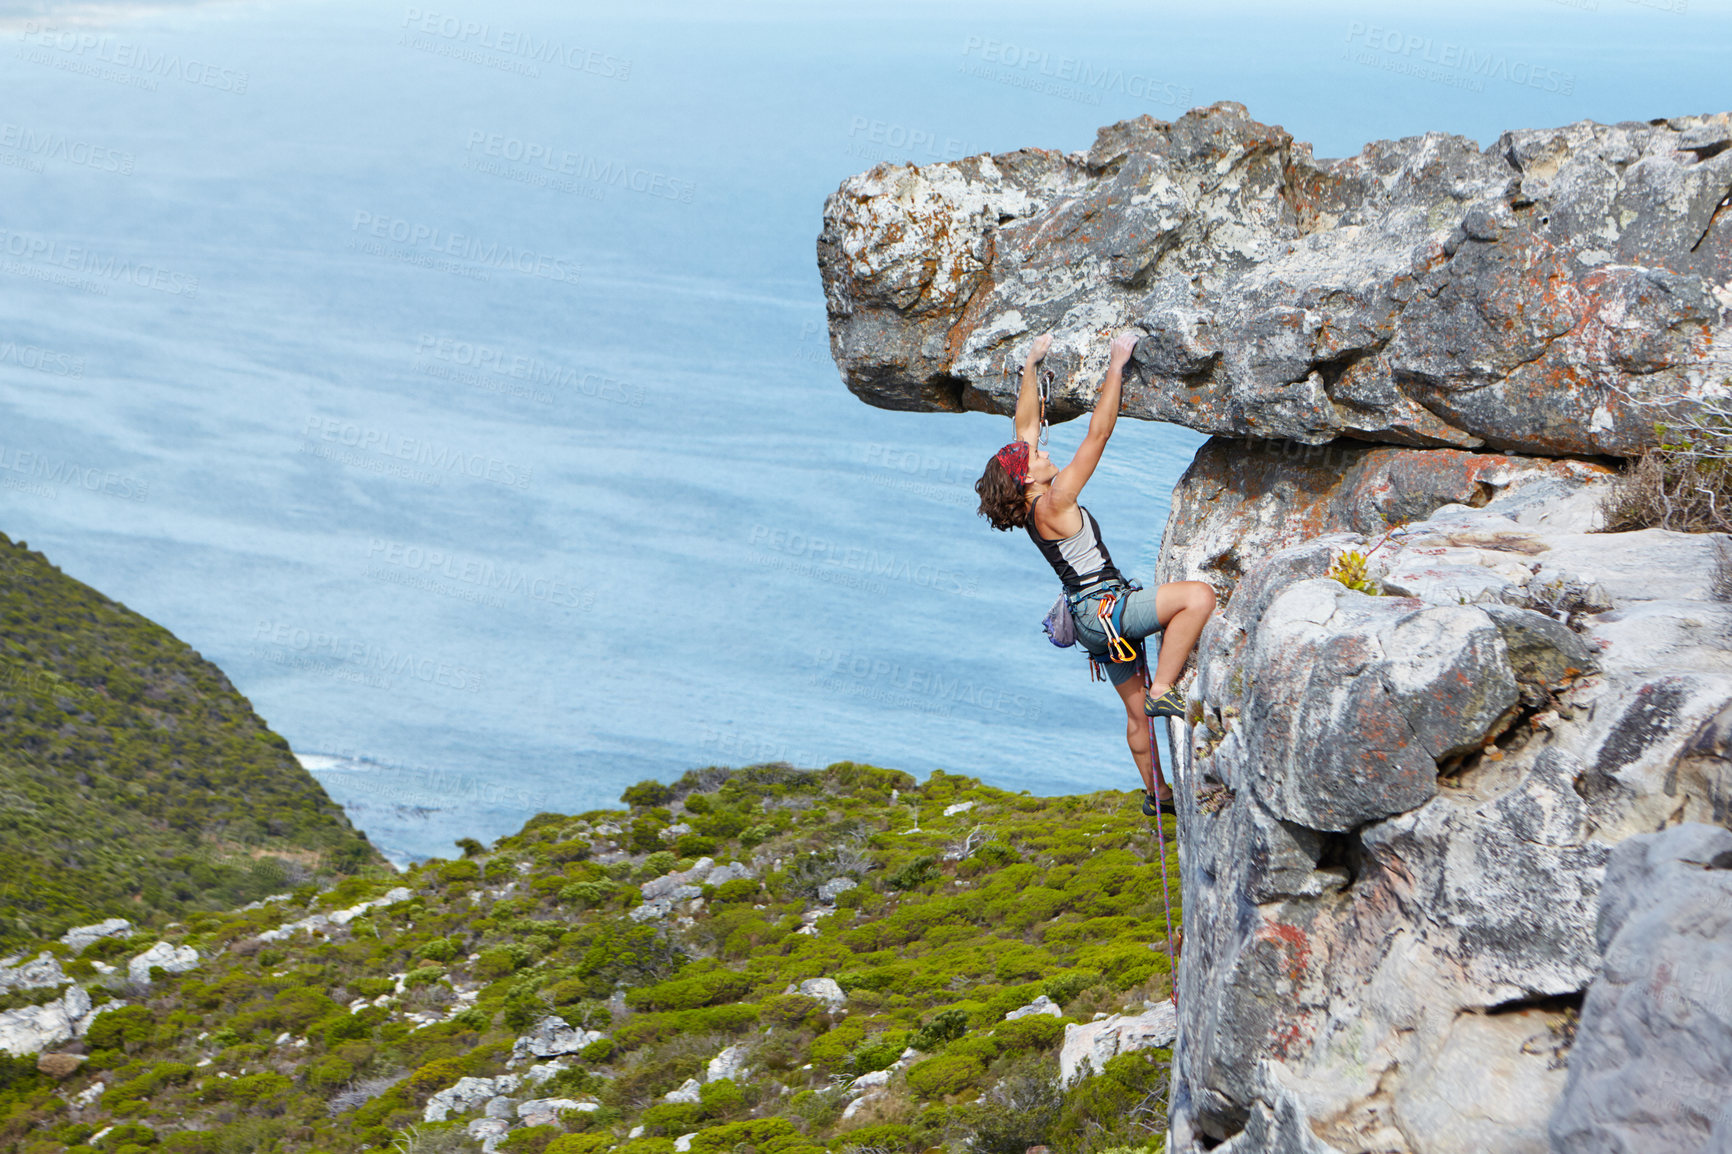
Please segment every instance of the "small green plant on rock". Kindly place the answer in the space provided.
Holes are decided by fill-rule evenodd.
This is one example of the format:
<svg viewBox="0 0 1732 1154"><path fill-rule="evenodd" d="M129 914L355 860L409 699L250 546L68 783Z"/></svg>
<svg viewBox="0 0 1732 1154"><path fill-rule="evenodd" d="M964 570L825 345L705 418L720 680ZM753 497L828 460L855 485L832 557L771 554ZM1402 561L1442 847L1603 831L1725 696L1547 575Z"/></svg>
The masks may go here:
<svg viewBox="0 0 1732 1154"><path fill-rule="evenodd" d="M1382 595L1381 585L1369 572L1369 558L1367 554L1354 550L1346 550L1336 556L1325 576L1339 582L1347 588L1373 596Z"/></svg>

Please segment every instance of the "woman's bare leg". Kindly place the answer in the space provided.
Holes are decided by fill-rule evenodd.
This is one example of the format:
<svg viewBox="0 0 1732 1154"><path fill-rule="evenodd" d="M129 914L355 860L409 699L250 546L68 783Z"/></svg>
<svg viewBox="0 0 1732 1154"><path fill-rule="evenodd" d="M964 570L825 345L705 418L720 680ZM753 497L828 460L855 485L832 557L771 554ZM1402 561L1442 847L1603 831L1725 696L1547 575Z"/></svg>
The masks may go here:
<svg viewBox="0 0 1732 1154"><path fill-rule="evenodd" d="M1157 662L1151 676L1150 696L1157 699L1173 687L1181 675L1186 661L1196 645L1202 630L1216 604L1215 594L1209 583L1197 581L1163 583L1156 589L1156 614L1164 630Z"/></svg>
<svg viewBox="0 0 1732 1154"><path fill-rule="evenodd" d="M1127 717L1126 737L1128 746L1144 783L1145 792L1155 794L1156 798L1165 799L1172 797L1170 789L1154 766L1149 744L1150 738L1149 720L1143 709L1143 685L1140 677L1132 677L1115 687L1125 706Z"/></svg>

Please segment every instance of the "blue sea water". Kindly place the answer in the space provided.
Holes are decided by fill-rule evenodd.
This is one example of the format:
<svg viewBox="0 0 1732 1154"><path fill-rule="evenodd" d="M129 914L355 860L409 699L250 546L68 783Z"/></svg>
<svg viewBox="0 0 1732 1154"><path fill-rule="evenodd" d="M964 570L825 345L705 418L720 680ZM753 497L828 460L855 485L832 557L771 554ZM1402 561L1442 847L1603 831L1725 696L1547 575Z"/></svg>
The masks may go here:
<svg viewBox="0 0 1732 1154"><path fill-rule="evenodd" d="M1725 109L1726 10L1690 0L1526 0L1496 5L945 5L284 2L0 7L0 527L99 589L167 626L224 669L375 841L399 862L509 831L535 812L607 805L631 782L709 764L862 760L924 774L938 767L1040 794L1135 785L1116 698L1038 631L1055 584L1026 540L990 532L973 513L972 479L1008 428L1002 417L883 413L853 399L830 362L813 248L824 198L843 177L883 160L920 163L1030 145L1083 150L1101 124L1233 98L1334 156L1374 139L1443 129L1490 142L1501 129ZM1171 490L1201 438L1183 429L1124 422L1087 496L1122 567L1150 576ZM1053 431L1061 454L1081 436L1076 423Z"/></svg>

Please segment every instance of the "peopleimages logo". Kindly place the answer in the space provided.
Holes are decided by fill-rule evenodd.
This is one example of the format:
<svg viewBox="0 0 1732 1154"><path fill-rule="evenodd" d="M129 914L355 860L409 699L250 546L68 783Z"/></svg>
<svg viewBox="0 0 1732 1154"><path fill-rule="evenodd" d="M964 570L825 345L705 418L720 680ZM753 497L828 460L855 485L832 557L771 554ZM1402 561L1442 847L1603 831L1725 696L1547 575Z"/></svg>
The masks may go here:
<svg viewBox="0 0 1732 1154"><path fill-rule="evenodd" d="M403 437L390 431L363 426L338 419L314 415L308 417L303 435L309 443L321 441L438 471L466 476L512 487L527 488L532 478L532 468L421 439Z"/></svg>
<svg viewBox="0 0 1732 1154"><path fill-rule="evenodd" d="M1381 54L1362 56L1357 63L1376 65L1430 79L1451 80L1498 80L1562 95L1573 95L1575 80L1574 74L1461 44L1358 21L1349 22L1346 41Z"/></svg>
<svg viewBox="0 0 1732 1154"><path fill-rule="evenodd" d="M487 50L538 64L554 64L571 70L623 81L630 78L631 61L580 46L501 25L407 7L401 26L406 31L439 38L456 47Z"/></svg>
<svg viewBox="0 0 1732 1154"><path fill-rule="evenodd" d="M614 160L606 160L554 146L496 133L471 130L465 148L471 154L469 167L482 171L490 171L479 159L487 157L542 170L551 176L571 177L605 186L612 186L664 199L693 203L696 183L641 167L636 167Z"/></svg>
<svg viewBox="0 0 1732 1154"><path fill-rule="evenodd" d="M42 24L31 21L22 25L17 38L30 48L59 52L70 61L87 66L68 69L74 71L88 71L91 64L107 65L124 71L121 76L104 76L110 79L124 79L126 73L134 73L139 86L154 90L159 79L174 79L190 84L236 94L245 94L250 76L243 70L228 69L171 51L153 51L148 47L90 31ZM36 62L54 63L50 57Z"/></svg>
<svg viewBox="0 0 1732 1154"><path fill-rule="evenodd" d="M10 149L38 161L51 160L123 175L132 175L135 163L133 154L75 139L53 132L39 132L28 127L8 122L0 122L0 148Z"/></svg>
<svg viewBox="0 0 1732 1154"><path fill-rule="evenodd" d="M84 358L31 345L20 345L15 342L8 341L0 344L0 365L10 364L55 376L82 377L84 373Z"/></svg>
<svg viewBox="0 0 1732 1154"><path fill-rule="evenodd" d="M641 407L646 394L642 387L627 384L603 374L545 362L537 358L480 343L423 334L417 339L417 356L434 358L454 366L524 382L527 387L545 386L619 404ZM485 384L479 380L469 382L485 389Z"/></svg>
<svg viewBox="0 0 1732 1154"><path fill-rule="evenodd" d="M579 266L573 261L528 249L490 241L403 219L356 210L351 228L352 232L416 249L457 258L472 264L515 271L528 275L574 285L578 283Z"/></svg>
<svg viewBox="0 0 1732 1154"><path fill-rule="evenodd" d="M1077 57L1055 56L1046 50L981 36L968 36L961 55L979 64L973 73L1017 87L1023 87L1092 104L1101 104L1102 94L1113 94L1174 107L1190 101L1192 88L1135 71L1097 66ZM978 70L983 65L997 65L1010 71L994 75L990 70ZM961 70L970 71L966 62Z"/></svg>
<svg viewBox="0 0 1732 1154"><path fill-rule="evenodd" d="M847 546L794 531L756 524L749 534L749 544L804 561L816 572L836 571L850 573L863 578L886 578L906 581L921 587L971 597L978 591L976 580L928 563L917 562L857 546Z"/></svg>
<svg viewBox="0 0 1732 1154"><path fill-rule="evenodd" d="M105 280L129 283L136 286L179 296L194 297L198 292L199 278L186 276L150 263L135 262L96 252L81 245L73 245L26 233L15 232L0 228L0 254Z"/></svg>

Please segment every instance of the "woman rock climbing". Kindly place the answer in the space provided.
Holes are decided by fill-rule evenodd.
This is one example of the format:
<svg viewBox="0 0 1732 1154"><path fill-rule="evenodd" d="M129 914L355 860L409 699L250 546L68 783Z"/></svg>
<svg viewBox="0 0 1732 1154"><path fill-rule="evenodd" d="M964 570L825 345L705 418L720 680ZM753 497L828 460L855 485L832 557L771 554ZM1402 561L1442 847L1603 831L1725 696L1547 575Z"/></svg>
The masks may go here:
<svg viewBox="0 0 1732 1154"><path fill-rule="evenodd" d="M1050 334L1037 337L1025 361L1014 422L1015 439L995 454L974 487L980 498L979 512L998 530L1024 527L1062 581L1078 639L1099 667L1103 667L1126 709L1126 740L1144 783L1144 814L1175 813L1171 790L1154 762L1148 717L1182 717L1186 706L1175 686L1216 601L1207 582L1167 582L1150 591L1132 586L1113 565L1095 518L1078 501L1112 434L1120 405L1123 371L1137 339L1129 334L1114 339L1107 371L1083 441L1067 465L1059 469L1039 445L1043 415L1037 370L1051 343ZM1145 688L1143 638L1162 632L1158 657Z"/></svg>

